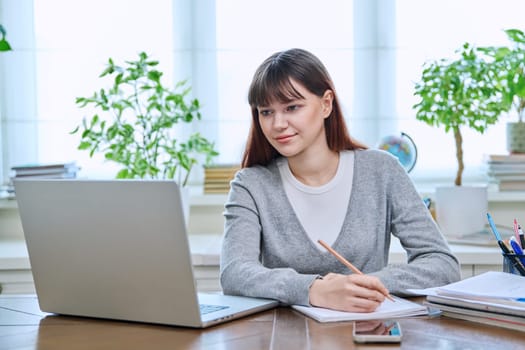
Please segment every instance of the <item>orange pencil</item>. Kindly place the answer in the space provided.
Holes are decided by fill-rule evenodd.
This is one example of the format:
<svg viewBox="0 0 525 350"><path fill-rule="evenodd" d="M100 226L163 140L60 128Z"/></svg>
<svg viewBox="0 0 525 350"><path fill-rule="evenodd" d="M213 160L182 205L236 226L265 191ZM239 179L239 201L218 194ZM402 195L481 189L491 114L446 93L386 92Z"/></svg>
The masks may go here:
<svg viewBox="0 0 525 350"><path fill-rule="evenodd" d="M326 249L333 255L342 263L355 273L358 274L363 274L361 271L347 260L336 251L323 241L318 239L318 243L321 245ZM396 301L388 294L384 295L390 300L394 302Z"/></svg>

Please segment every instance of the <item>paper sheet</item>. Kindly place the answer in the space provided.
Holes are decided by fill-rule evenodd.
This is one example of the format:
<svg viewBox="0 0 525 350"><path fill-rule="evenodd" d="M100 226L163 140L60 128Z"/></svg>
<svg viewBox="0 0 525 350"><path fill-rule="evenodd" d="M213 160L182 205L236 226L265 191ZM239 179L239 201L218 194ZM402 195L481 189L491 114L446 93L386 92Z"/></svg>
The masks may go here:
<svg viewBox="0 0 525 350"><path fill-rule="evenodd" d="M525 298L525 277L503 272L491 271L475 276L444 286L434 288L422 289L409 289L410 292L422 295L449 295L469 297L480 297L495 298L514 299Z"/></svg>

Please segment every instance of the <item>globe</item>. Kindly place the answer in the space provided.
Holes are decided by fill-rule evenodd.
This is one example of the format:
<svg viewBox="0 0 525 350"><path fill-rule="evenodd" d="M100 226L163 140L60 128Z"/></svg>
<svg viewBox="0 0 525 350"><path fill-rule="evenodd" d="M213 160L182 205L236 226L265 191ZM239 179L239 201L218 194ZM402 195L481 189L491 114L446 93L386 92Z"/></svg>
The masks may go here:
<svg viewBox="0 0 525 350"><path fill-rule="evenodd" d="M389 135L382 138L379 143L377 148L388 152L397 157L400 162L407 172L410 172L414 167L416 163L417 159L417 148L412 138L405 133L401 132L401 136L395 135Z"/></svg>

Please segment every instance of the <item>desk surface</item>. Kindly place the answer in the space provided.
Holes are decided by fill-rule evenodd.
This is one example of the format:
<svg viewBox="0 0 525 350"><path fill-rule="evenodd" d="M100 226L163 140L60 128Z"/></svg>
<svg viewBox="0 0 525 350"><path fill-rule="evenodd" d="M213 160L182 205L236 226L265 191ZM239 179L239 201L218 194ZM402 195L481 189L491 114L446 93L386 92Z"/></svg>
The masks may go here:
<svg viewBox="0 0 525 350"><path fill-rule="evenodd" d="M5 349L131 349L305 349L395 349L399 348L416 349L521 349L525 341L525 333L442 317L430 319L424 318L400 319L405 337L400 345L386 346L360 345L354 344L352 338L352 322L334 323L319 323L288 308L281 307L203 330L175 327L51 315L40 312L36 297L0 297L0 348Z"/></svg>

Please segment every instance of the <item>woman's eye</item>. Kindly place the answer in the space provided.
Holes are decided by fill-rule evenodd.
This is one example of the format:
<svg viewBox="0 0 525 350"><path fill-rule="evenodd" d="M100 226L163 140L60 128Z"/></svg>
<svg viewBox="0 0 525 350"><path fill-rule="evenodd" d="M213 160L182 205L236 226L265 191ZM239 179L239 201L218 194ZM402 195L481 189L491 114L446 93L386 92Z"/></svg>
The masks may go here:
<svg viewBox="0 0 525 350"><path fill-rule="evenodd" d="M271 115L271 112L273 111L269 110L260 110L259 113L262 116L267 116Z"/></svg>
<svg viewBox="0 0 525 350"><path fill-rule="evenodd" d="M298 105L291 105L287 107L287 110L290 111L294 111L300 108L299 107Z"/></svg>

